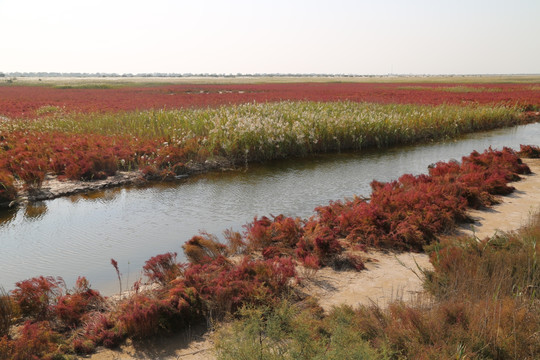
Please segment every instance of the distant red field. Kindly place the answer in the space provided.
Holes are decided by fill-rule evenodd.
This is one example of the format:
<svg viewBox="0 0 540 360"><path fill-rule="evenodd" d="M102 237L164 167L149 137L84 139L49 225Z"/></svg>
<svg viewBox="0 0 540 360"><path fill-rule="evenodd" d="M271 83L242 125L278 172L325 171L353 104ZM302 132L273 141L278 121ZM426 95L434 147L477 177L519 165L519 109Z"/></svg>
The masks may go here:
<svg viewBox="0 0 540 360"><path fill-rule="evenodd" d="M281 84L247 84L175 85L95 89L43 87L39 86L0 86L0 115L8 117L34 117L37 110L45 106L64 107L66 111L101 112L113 112L125 110L139 110L157 108L212 107L222 105L254 102L272 102L284 100L337 101L346 100L360 102L432 104L488 104L531 105L536 109L540 104L540 84L481 84L361 83L285 83Z"/></svg>

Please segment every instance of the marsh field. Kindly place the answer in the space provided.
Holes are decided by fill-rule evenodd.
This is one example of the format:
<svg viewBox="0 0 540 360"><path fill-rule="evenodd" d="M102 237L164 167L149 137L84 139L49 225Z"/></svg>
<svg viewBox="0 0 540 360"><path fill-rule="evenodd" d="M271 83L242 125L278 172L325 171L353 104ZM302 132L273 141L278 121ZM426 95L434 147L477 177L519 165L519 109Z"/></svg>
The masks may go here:
<svg viewBox="0 0 540 360"><path fill-rule="evenodd" d="M486 211L515 191L511 183L531 174L527 161L540 155L540 77L512 77L267 79L0 79L0 286L0 358L74 358L112 347L120 357L123 344L159 335L180 333L197 326L213 331L211 356L218 359L240 358L287 359L427 358L534 359L540 355L540 327L538 222L530 207L531 223L518 233L499 233L485 239L452 236L458 227L474 222L473 211ZM380 251L397 256L413 253L426 261L415 270L423 301L401 297L380 304L350 301L346 305L324 306L324 291L308 292L308 284L325 271L351 278L369 273Z"/></svg>

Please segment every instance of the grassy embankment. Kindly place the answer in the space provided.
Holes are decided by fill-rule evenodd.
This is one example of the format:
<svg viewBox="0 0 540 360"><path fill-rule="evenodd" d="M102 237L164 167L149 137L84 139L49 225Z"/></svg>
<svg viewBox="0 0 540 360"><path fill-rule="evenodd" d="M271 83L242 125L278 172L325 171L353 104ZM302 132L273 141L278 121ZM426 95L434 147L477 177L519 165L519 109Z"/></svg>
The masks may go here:
<svg viewBox="0 0 540 360"><path fill-rule="evenodd" d="M38 119L0 120L0 203L11 202L16 196L14 179L23 180L28 188L39 187L47 172L69 179L99 179L112 175L118 170L142 169L146 177L169 178L190 172L190 164L200 164L217 159L232 164L237 164L324 152L392 146L460 136L466 133L518 124L526 121L519 107L442 105L436 106L408 105L387 105L345 102L320 103L316 102L283 102L278 103L234 105L210 109L163 110L111 113L66 113L55 107L45 107L38 111Z"/></svg>
<svg viewBox="0 0 540 360"><path fill-rule="evenodd" d="M538 337L539 313L538 290L540 279L538 236L540 230L538 224L519 236L503 236L485 241L459 240L438 243L435 236L466 219L465 208L492 205L495 194L509 194L513 188L507 184L529 170L512 150L475 152L460 162L438 163L425 175L416 176L406 175L390 183L373 182L371 201L356 199L334 202L316 209L317 214L307 220L282 216L257 218L246 226L243 233L225 232L227 244L220 244L211 234L196 235L182 247L190 263L178 264L174 253L162 254L149 259L144 267L146 278L161 285L153 291L141 291L136 285L134 294L112 307L81 277L74 289L65 289L62 279L39 277L19 282L9 296L0 296L0 354L6 358L25 359L34 356L46 359L64 358L93 351L99 345L113 347L128 337L136 339L188 328L193 323L218 320L230 315L241 315L242 320L220 334L217 350L220 358L274 358L278 359L355 358L363 354L372 358L535 358L540 352ZM315 304L296 293L294 284L302 281L294 267L300 265L314 269L324 266L362 270L364 262L355 252L366 247L402 249L420 249L427 245L435 270L426 274L426 287L433 297L433 302L414 307L395 302L386 311L376 307L359 309L339 308L326 317ZM540 148L523 148L522 154L539 156ZM13 331L14 317L19 325L17 331ZM240 260L230 260L239 254Z"/></svg>

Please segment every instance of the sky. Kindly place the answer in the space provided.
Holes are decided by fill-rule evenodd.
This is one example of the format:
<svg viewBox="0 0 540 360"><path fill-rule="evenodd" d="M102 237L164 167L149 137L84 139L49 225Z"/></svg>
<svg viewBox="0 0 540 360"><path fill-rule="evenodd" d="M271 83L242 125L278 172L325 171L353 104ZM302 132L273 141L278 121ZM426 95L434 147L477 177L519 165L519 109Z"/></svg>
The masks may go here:
<svg viewBox="0 0 540 360"><path fill-rule="evenodd" d="M21 72L190 73L244 74L265 73L296 73L380 75L389 74L540 74L540 0L355 0L275 0L271 1L179 0L0 0L0 72Z"/></svg>

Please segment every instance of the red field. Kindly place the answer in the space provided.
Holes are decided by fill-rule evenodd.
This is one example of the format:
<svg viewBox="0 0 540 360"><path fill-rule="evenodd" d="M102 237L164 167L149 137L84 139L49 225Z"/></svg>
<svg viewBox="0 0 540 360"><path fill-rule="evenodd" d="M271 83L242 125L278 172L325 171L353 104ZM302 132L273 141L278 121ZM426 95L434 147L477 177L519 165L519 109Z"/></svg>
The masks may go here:
<svg viewBox="0 0 540 360"><path fill-rule="evenodd" d="M127 87L107 89L81 89L28 86L0 86L0 115L8 117L32 117L38 109L44 106L64 107L67 111L99 112L106 111L137 110L156 108L202 107L253 102L270 102L284 100L338 101L345 100L362 102L432 104L469 104L474 103L485 104L489 103L531 105L537 109L540 105L540 86L536 84L466 84L374 83L286 83L282 84L225 84L203 85L176 85L137 87Z"/></svg>

